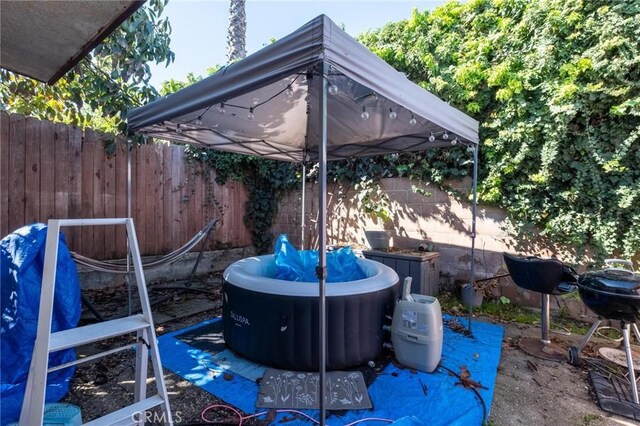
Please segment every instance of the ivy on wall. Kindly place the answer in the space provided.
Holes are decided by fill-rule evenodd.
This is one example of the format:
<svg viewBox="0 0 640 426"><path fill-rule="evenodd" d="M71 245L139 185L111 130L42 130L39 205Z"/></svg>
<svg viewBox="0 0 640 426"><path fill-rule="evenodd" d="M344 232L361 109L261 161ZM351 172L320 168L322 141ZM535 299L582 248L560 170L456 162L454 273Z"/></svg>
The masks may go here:
<svg viewBox="0 0 640 426"><path fill-rule="evenodd" d="M634 0L560 0L541 2L522 0L473 0L462 4L450 2L430 12L414 12L411 18L363 35L360 40L373 51L418 84L478 119L481 125L480 201L504 207L524 238L533 225L541 228L544 235L557 242L579 247L592 246L598 255L622 254L629 257L640 251L640 44L640 3ZM457 173L457 166L440 151L432 164L444 177Z"/></svg>
<svg viewBox="0 0 640 426"><path fill-rule="evenodd" d="M521 240L534 235L531 230L537 226L548 239L580 249L590 245L599 257L615 254L630 256L640 252L640 40L640 3L633 0L558 0L538 3L527 0L472 0L465 3L450 2L430 12L414 12L411 18L362 35L360 41L413 81L480 121L481 140L479 178L480 201L499 206L507 210ZM389 216L388 205L376 182L385 177L403 177L437 183L470 175L473 156L462 146L415 153L329 163L328 182L345 182L361 189L361 206L365 212L386 220ZM244 182L250 194L245 221L251 230L257 250L268 251L273 239L271 230L281 192L295 188L300 182L300 166L235 155L191 149L192 157L213 166L221 183L231 178Z"/></svg>
<svg viewBox="0 0 640 426"><path fill-rule="evenodd" d="M273 242L273 236L271 229L276 215L280 196L287 190L295 188L300 182L300 168L297 164L262 159L250 156L223 152L189 146L185 150L187 157L191 161L198 161L215 170L217 183L225 184L229 179L242 182L248 190L248 199L246 204L244 220L250 231L253 244L258 253L265 253L271 249Z"/></svg>

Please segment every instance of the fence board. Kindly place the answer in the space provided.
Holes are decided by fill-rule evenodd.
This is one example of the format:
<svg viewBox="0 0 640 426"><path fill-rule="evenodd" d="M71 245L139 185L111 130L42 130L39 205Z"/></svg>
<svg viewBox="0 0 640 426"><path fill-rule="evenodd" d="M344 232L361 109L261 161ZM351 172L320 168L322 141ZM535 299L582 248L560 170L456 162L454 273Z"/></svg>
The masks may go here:
<svg viewBox="0 0 640 426"><path fill-rule="evenodd" d="M12 115L10 118L10 136L11 142L9 164L10 175L8 192L9 208L9 214L8 219L10 232L20 227L25 225L24 210L25 212L25 125L26 121L24 117Z"/></svg>
<svg viewBox="0 0 640 426"><path fill-rule="evenodd" d="M39 216L40 190L40 121L30 117L26 118L25 133L25 200L24 223L27 224L38 222Z"/></svg>
<svg viewBox="0 0 640 426"><path fill-rule="evenodd" d="M171 190L172 188L171 165L172 161L172 150L169 144L162 144L163 168L162 204L163 214L163 229L162 252L167 253L171 251L172 243L171 223L173 222L171 206L172 206Z"/></svg>
<svg viewBox="0 0 640 426"><path fill-rule="evenodd" d="M69 199L70 187L69 180L71 172L69 166L71 162L70 152L69 131L68 126L61 124L54 125L54 132L53 136L55 148L54 183L55 189L54 214L55 218L65 218L69 217Z"/></svg>
<svg viewBox="0 0 640 426"><path fill-rule="evenodd" d="M115 178L116 180L115 169L115 154L113 155L104 155L104 171L103 175L104 183L104 215L108 218L116 218L116 196L115 191L116 187ZM115 234L117 226L109 226L105 228L105 258L111 259L116 257L116 251Z"/></svg>
<svg viewBox="0 0 640 426"><path fill-rule="evenodd" d="M82 210L82 177L83 139L81 130L76 127L69 127L69 153L70 163L68 164L69 172L69 206L68 210L70 218L81 218ZM81 247L81 228L75 227L66 231L65 235L69 237L69 244L73 250L80 251ZM84 255L91 256L92 253L85 252Z"/></svg>
<svg viewBox="0 0 640 426"><path fill-rule="evenodd" d="M0 231L4 235L32 221L44 222L51 218L127 217L127 144L122 140L117 143L115 156L108 157L100 140L102 136L91 130L83 132L78 128L0 112ZM207 250L223 244L234 245L246 245L250 243L246 229L242 222L246 192L241 184L230 182L225 186L216 185L214 172L187 165L183 146L160 144L149 144L132 149L132 215L136 224L142 255L165 254L181 246L213 218L225 220L212 235L214 243L208 245ZM74 227L64 230L70 249L93 258L122 258L127 254L123 227L112 230L102 227Z"/></svg>
<svg viewBox="0 0 640 426"><path fill-rule="evenodd" d="M80 214L79 218L88 218L93 217L93 153L95 144L93 138L94 135L92 131L87 131L84 136L82 143L81 168L81 178L80 191L81 197ZM95 253L93 245L93 228L89 227L80 227L80 252L88 256L91 253Z"/></svg>
<svg viewBox="0 0 640 426"><path fill-rule="evenodd" d="M115 216L121 218L128 217L127 206L127 142L124 140L119 140L116 148L115 165L115 186L116 208ZM117 225L115 235L116 253L116 257L122 257L126 256L126 233L124 227Z"/></svg>
<svg viewBox="0 0 640 426"><path fill-rule="evenodd" d="M145 237L145 221L144 212L146 199L145 195L146 181L144 158L142 151L142 146L137 146L132 151L132 166L134 166L132 170L132 188L136 188L133 192L132 203L133 217L136 229L138 239L141 251L145 253L149 253Z"/></svg>
<svg viewBox="0 0 640 426"><path fill-rule="evenodd" d="M9 224L9 205L8 201L9 197L9 159L10 153L9 148L10 136L9 138L10 126L10 121L9 116L7 113L0 111L0 201L0 228L0 238L10 233Z"/></svg>
<svg viewBox="0 0 640 426"><path fill-rule="evenodd" d="M163 154L164 152L162 144L152 144L153 149L156 178L156 182L154 188L154 211L156 216L154 221L155 247L155 252L159 254L164 254L168 253L164 249L164 211L163 207L164 203L164 194L163 190L164 184L164 159Z"/></svg>
<svg viewBox="0 0 640 426"><path fill-rule="evenodd" d="M181 245L174 242L181 241L180 234L182 228L181 205L181 189L182 185L181 176L181 172L183 165L182 151L176 147L172 147L171 159L172 157L171 170L172 183L171 186L171 208L172 212L170 222L170 226L173 244L177 247Z"/></svg>
<svg viewBox="0 0 640 426"><path fill-rule="evenodd" d="M84 134L91 134L91 139L89 142L92 147L93 155L92 177L93 189L93 200L91 217L104 218L105 214L104 208L105 200L104 170L105 166L105 149L103 143L98 134L94 131L88 131ZM93 251L98 258L105 258L105 235L106 227L102 226L98 226L93 229Z"/></svg>
<svg viewBox="0 0 640 426"><path fill-rule="evenodd" d="M54 218L55 212L55 196L56 192L55 185L55 127L54 123L47 121L42 121L40 127L40 182L39 205L39 220L45 223L50 219Z"/></svg>
<svg viewBox="0 0 640 426"><path fill-rule="evenodd" d="M145 240L145 250L147 253L156 254L155 249L155 236L154 232L155 228L155 197L154 190L156 177L155 172L155 166L153 162L153 158L152 145L140 147L143 155L143 164L144 166L143 173L145 177L144 194L144 203L142 211L143 212L141 225L139 229L142 234L140 238Z"/></svg>

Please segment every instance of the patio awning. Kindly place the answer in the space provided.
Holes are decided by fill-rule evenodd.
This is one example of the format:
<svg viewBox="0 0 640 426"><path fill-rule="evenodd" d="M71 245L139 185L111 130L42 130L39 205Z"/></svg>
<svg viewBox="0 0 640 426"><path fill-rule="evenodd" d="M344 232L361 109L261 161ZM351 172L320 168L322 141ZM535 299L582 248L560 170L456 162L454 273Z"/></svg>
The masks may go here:
<svg viewBox="0 0 640 426"><path fill-rule="evenodd" d="M0 42L0 66L7 69L50 84L54 83L75 65L145 2L141 0L53 1L41 1L3 0L0 4Z"/></svg>
<svg viewBox="0 0 640 426"><path fill-rule="evenodd" d="M478 144L478 122L412 82L342 30L326 16L321 15L289 35L242 60L225 67L215 74L178 92L128 112L129 131L169 140L287 161L317 160L318 134L321 117L318 104L321 79L325 78L338 92L327 97L327 123L328 127L327 160L409 151L416 151L459 143ZM319 70L322 63L329 64L329 72L325 74Z"/></svg>

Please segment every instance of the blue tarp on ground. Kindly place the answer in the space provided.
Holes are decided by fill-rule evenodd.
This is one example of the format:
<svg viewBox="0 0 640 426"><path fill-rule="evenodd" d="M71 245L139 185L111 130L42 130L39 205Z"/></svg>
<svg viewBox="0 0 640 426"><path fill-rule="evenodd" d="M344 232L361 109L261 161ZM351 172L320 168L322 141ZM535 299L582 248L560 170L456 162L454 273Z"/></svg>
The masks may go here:
<svg viewBox="0 0 640 426"><path fill-rule="evenodd" d="M0 282L1 334L0 345L1 359L0 410L0 423L4 425L17 420L22 403L37 330L40 295L47 229L45 224L35 224L20 228L0 241ZM62 234L60 235L54 302L52 318L52 332L75 327L79 320L81 309L79 283L75 264L71 258ZM74 371L73 367L49 373L47 383L46 402L58 402L67 392L70 379ZM75 351L71 349L50 354L49 359L49 367L75 360Z"/></svg>
<svg viewBox="0 0 640 426"><path fill-rule="evenodd" d="M417 372L389 364L368 389L373 406L373 410L356 410L341 412L339 416L328 411L327 425L344 425L361 419L375 417L396 420L401 424L417 425L419 421L429 425L481 425L485 415L482 404L473 391L469 390L458 384L458 378L439 366L434 373ZM163 366L171 370L228 403L249 414L260 412L255 406L259 387L257 383L244 377L246 370L254 372L261 367L242 359L226 356L222 353L215 355L194 348L175 337L181 334L220 319L216 319L158 337ZM464 365L471 374L470 378L488 388L478 390L485 404L487 418L491 406L501 349L503 330L501 326L477 322L473 323L473 337L468 337L453 331L445 324L443 350L441 365L459 373ZM304 411L311 416L318 419L318 411ZM445 321L452 318L445 315ZM286 416L281 414L280 419Z"/></svg>

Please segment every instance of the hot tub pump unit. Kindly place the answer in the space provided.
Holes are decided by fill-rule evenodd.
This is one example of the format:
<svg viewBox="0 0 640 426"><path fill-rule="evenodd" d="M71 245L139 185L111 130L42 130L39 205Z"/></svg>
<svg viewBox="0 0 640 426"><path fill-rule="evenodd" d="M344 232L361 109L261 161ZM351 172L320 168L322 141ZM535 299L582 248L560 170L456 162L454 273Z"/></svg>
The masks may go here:
<svg viewBox="0 0 640 426"><path fill-rule="evenodd" d="M441 360L443 337L443 329L441 309L439 302L435 297L417 294L410 294L411 284L411 276L404 280L402 298L396 303L391 328L391 337L393 349L398 362L408 367L427 372L433 372Z"/></svg>

